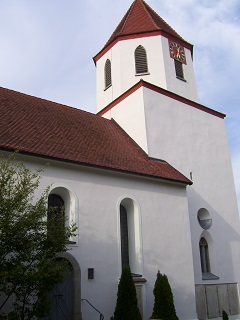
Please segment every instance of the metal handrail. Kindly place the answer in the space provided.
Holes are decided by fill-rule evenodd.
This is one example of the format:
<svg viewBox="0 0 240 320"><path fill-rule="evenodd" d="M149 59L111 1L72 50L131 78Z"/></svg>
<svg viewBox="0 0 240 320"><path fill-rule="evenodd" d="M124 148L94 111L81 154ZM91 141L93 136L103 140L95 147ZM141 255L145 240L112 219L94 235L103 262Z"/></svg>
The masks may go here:
<svg viewBox="0 0 240 320"><path fill-rule="evenodd" d="M85 301L96 311L100 314L100 320L104 320L104 315L97 309L86 299L81 299L81 301Z"/></svg>

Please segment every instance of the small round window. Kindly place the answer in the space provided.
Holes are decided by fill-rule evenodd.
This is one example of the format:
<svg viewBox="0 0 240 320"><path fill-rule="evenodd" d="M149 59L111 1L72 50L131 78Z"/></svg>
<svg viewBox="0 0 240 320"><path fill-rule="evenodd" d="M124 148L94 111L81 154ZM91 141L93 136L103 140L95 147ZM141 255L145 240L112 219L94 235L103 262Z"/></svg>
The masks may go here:
<svg viewBox="0 0 240 320"><path fill-rule="evenodd" d="M198 215L198 221L200 225L203 229L209 229L212 225L212 219L208 210L204 208L200 208L202 209L199 209L198 213L197 217Z"/></svg>

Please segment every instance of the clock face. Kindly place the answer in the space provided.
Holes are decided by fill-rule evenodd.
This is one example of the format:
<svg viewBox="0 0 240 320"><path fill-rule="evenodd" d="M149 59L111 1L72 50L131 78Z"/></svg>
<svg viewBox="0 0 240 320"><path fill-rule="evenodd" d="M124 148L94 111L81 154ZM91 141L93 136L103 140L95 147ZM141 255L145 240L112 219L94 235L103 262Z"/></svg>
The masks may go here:
<svg viewBox="0 0 240 320"><path fill-rule="evenodd" d="M175 42L169 42L169 44L170 56L174 59L186 64L186 59L185 52L184 48Z"/></svg>

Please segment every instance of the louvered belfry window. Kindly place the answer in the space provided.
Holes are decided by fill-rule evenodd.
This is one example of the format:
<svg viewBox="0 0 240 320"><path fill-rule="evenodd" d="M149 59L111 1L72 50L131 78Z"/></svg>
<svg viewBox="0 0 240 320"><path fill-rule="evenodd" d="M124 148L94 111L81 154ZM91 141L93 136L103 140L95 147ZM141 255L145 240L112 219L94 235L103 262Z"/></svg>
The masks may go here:
<svg viewBox="0 0 240 320"><path fill-rule="evenodd" d="M141 74L148 73L147 55L146 52L145 48L142 46L140 45L136 48L135 53L135 60L136 74Z"/></svg>
<svg viewBox="0 0 240 320"><path fill-rule="evenodd" d="M183 66L183 65L180 61L174 60L175 64L176 76L181 79L184 79Z"/></svg>
<svg viewBox="0 0 240 320"><path fill-rule="evenodd" d="M109 59L107 59L105 65L105 89L106 89L112 85L111 72L111 63Z"/></svg>

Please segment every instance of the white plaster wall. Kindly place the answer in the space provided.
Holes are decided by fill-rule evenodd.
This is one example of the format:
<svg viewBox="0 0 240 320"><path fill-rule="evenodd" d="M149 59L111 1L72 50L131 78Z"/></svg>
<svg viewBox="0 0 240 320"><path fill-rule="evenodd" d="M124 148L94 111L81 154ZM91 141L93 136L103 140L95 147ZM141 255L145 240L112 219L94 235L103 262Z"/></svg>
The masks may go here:
<svg viewBox="0 0 240 320"><path fill-rule="evenodd" d="M188 198L191 227L195 277L196 283L209 283L202 280L199 251L199 243L203 230L199 225L197 219L197 213L200 208L206 208L214 221L209 231L213 244L210 248L212 271L220 278L218 282L239 282L239 260L240 256L239 227L239 220L233 176L224 120L192 107L144 88L144 96L146 115L147 141L150 156L166 160L189 178L192 171L193 185L188 187Z"/></svg>
<svg viewBox="0 0 240 320"><path fill-rule="evenodd" d="M70 253L78 260L81 270L82 298L87 299L109 319L113 314L116 300L117 287L121 270L119 253L120 239L118 228L119 224L118 205L123 198L133 199L139 210L139 220L142 238L139 248L142 252L143 275L147 280L143 287L145 294L143 298L144 312L144 320L149 319L152 312L153 300L152 292L158 268L162 273L167 273L173 292L177 313L180 319L196 319L195 306L195 295L190 232L187 200L185 187L168 183L163 183L152 180L147 180L133 176L108 172L95 169L88 169L84 167L50 161L50 166L44 171L40 189L38 195L48 185L53 183L59 185L70 186L78 201L78 208L76 213L78 217L78 245L72 246ZM38 158L23 156L26 163L32 168L41 166L46 161ZM82 306L83 320L91 320L96 316L83 301ZM95 280L87 280L87 268L95 268Z"/></svg>
<svg viewBox="0 0 240 320"><path fill-rule="evenodd" d="M145 121L145 115L143 99L143 90L144 89L140 88L117 105L105 114L103 116L109 119L113 118L131 137L145 152L148 152L147 139L146 132L143 128L146 126Z"/></svg>

